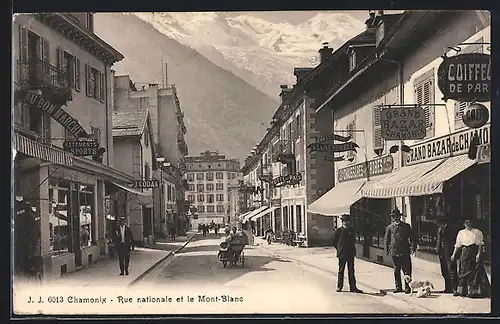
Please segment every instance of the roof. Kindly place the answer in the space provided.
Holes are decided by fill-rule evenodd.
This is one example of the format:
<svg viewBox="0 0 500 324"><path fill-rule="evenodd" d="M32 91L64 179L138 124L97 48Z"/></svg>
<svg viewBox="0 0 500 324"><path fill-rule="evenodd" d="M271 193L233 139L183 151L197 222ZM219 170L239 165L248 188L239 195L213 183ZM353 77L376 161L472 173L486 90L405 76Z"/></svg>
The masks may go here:
<svg viewBox="0 0 500 324"><path fill-rule="evenodd" d="M113 137L137 136L141 136L143 133L146 125L148 114L148 110L142 110L138 111L123 111L113 112L112 116L113 132Z"/></svg>

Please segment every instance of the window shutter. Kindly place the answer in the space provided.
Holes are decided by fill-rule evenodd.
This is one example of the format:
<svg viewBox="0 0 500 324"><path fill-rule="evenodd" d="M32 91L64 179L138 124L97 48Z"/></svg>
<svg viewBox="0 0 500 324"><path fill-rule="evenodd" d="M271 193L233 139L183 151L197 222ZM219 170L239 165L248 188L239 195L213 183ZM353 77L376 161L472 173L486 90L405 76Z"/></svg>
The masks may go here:
<svg viewBox="0 0 500 324"><path fill-rule="evenodd" d="M373 122L373 146L374 150L378 150L383 149L384 144L383 141L382 135L381 120L381 113L382 107L377 105L373 108L372 114L373 112L372 124Z"/></svg>
<svg viewBox="0 0 500 324"><path fill-rule="evenodd" d="M435 119L434 106L433 106L435 98L434 97L434 87L433 76L430 77L415 85L415 99L417 104L421 105L424 109L425 114L426 130L427 131L426 138L434 136L435 128ZM430 104L432 105L425 105Z"/></svg>
<svg viewBox="0 0 500 324"><path fill-rule="evenodd" d="M27 46L28 38L28 31L25 27L19 26L19 58L22 62L26 62L28 58L28 44Z"/></svg>
<svg viewBox="0 0 500 324"><path fill-rule="evenodd" d="M42 60L49 63L50 63L50 46L48 40L41 38L40 39L41 48Z"/></svg>
<svg viewBox="0 0 500 324"><path fill-rule="evenodd" d="M468 105L470 104L469 102L465 102L455 101L454 104L454 114L455 130L465 127L465 125L462 120L463 112Z"/></svg>
<svg viewBox="0 0 500 324"><path fill-rule="evenodd" d="M80 77L81 79L80 70L80 60L77 58L75 56L73 60L74 64L74 89L78 91L80 91L81 87L80 86Z"/></svg>
<svg viewBox="0 0 500 324"><path fill-rule="evenodd" d="M85 64L85 71L86 89L86 95L90 97L92 97L91 89L92 89L90 74L91 73L90 68L91 67L87 64Z"/></svg>
<svg viewBox="0 0 500 324"><path fill-rule="evenodd" d="M99 73L99 97L101 102L104 102L105 100L105 81L104 74L100 72Z"/></svg>

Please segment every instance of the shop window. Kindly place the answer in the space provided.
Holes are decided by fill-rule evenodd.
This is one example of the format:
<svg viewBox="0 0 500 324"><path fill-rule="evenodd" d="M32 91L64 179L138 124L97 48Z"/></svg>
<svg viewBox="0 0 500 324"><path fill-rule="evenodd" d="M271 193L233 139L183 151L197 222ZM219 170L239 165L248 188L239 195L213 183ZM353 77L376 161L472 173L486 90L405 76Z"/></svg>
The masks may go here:
<svg viewBox="0 0 500 324"><path fill-rule="evenodd" d="M414 85L415 103L422 106L425 112L426 132L426 138L433 137L435 132L435 119L434 106L431 105L435 103L435 99L434 68L416 79Z"/></svg>
<svg viewBox="0 0 500 324"><path fill-rule="evenodd" d="M49 210L50 250L52 255L55 256L68 252L69 250L70 234L68 220L68 216L70 207L69 200L69 182L65 181L59 181L52 179L49 182Z"/></svg>
<svg viewBox="0 0 500 324"><path fill-rule="evenodd" d="M417 238L417 242L420 251L430 252L435 253L434 249L437 243L437 235L439 220L444 217L444 202L441 194L435 194L433 195L414 197L410 197L412 224L413 229Z"/></svg>
<svg viewBox="0 0 500 324"><path fill-rule="evenodd" d="M79 193L79 204L80 226L80 245L82 248L90 246L95 243L94 232L95 225L94 218L94 214L95 215L93 186L89 186L81 185Z"/></svg>
<svg viewBox="0 0 500 324"><path fill-rule="evenodd" d="M206 180L208 181L212 181L214 180L214 176L213 172L210 172L206 173Z"/></svg>

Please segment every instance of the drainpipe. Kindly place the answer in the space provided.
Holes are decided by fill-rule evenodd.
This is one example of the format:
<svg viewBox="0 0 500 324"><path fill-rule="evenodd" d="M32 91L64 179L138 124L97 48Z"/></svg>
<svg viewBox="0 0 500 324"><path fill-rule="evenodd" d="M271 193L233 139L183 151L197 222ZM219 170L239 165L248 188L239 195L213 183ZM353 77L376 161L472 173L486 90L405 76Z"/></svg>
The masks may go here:
<svg viewBox="0 0 500 324"><path fill-rule="evenodd" d="M107 116L105 125L106 137L106 152L107 164L108 166L112 166L114 165L110 165L110 158L109 142L108 133L109 129L108 125L109 121L109 114L108 116L109 107L108 98L111 99L111 95L108 92L108 75L106 66L104 70L105 76L106 95L107 97L105 103L105 108L106 116ZM111 143L113 141L112 137L111 139Z"/></svg>

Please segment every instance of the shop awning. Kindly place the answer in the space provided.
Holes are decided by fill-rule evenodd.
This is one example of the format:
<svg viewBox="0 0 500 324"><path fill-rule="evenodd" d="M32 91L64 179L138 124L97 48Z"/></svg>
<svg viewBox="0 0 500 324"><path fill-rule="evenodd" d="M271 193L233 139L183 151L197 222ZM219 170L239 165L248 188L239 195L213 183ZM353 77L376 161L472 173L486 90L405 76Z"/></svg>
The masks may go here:
<svg viewBox="0 0 500 324"><path fill-rule="evenodd" d="M271 213L279 207L272 207L263 211L252 217L251 221L255 221L260 218L270 213Z"/></svg>
<svg viewBox="0 0 500 324"><path fill-rule="evenodd" d="M358 180L346 181L337 183L336 186L331 189L322 196L308 206L308 212L314 213L326 216L335 216L343 214L350 214L350 206L360 199L362 198L360 190L367 181L366 179L360 179Z"/></svg>
<svg viewBox="0 0 500 324"><path fill-rule="evenodd" d="M61 165L69 166L73 166L73 157L70 153L58 148L48 146L17 133L14 132L13 141L13 149L26 155L40 159L44 161L50 162Z"/></svg>
<svg viewBox="0 0 500 324"><path fill-rule="evenodd" d="M139 190L129 187L125 185L122 185L112 181L109 181L114 185L131 193L144 196L151 196L151 193L147 192L142 192Z"/></svg>
<svg viewBox="0 0 500 324"><path fill-rule="evenodd" d="M247 215L242 219L243 223L249 221L252 217L269 208L268 206L263 206L254 210Z"/></svg>
<svg viewBox="0 0 500 324"><path fill-rule="evenodd" d="M245 217L251 213L252 213L252 211L248 211L250 212L247 212L236 217L238 217L238 220L242 221Z"/></svg>
<svg viewBox="0 0 500 324"><path fill-rule="evenodd" d="M429 195L442 192L444 182L452 178L476 163L476 161L469 159L466 154L457 156L450 157L444 160L440 160L404 167L400 169L387 178L367 186L360 191L363 197L380 199L397 197Z"/></svg>

